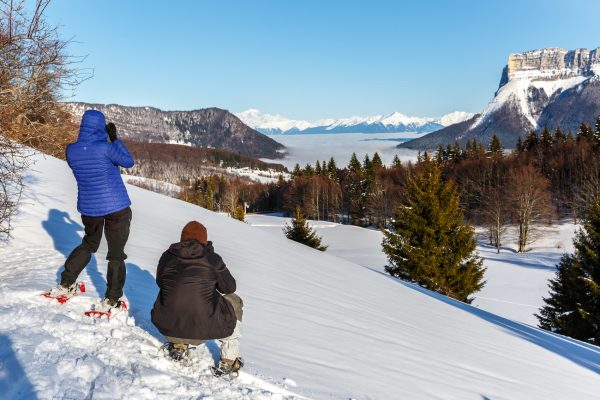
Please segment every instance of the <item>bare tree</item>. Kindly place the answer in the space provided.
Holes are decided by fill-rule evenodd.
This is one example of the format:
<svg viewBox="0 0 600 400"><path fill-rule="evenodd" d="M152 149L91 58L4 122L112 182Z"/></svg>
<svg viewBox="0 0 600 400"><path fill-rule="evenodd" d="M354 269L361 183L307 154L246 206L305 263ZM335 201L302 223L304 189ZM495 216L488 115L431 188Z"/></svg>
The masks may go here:
<svg viewBox="0 0 600 400"><path fill-rule="evenodd" d="M480 214L483 222L488 228L490 241L490 244L495 245L498 254L502 243L502 238L506 230L507 210L505 197L501 188L490 188L482 195L482 209Z"/></svg>
<svg viewBox="0 0 600 400"><path fill-rule="evenodd" d="M66 56L67 42L60 39L56 28L48 26L44 20L43 14L51 0L36 0L34 10L29 12L24 0L0 0L0 186L0 236L6 238L10 230L10 221L23 189L21 175L27 164L26 146L31 146L47 154L63 157L65 145L75 137L76 128L72 123L70 115L59 102L64 89L75 86L81 78L71 66L76 60Z"/></svg>
<svg viewBox="0 0 600 400"><path fill-rule="evenodd" d="M549 189L549 182L533 165L525 165L516 168L509 172L507 190L508 197L518 225L518 252L525 252L526 246L536 238L535 231L535 225L547 220L550 213L551 205Z"/></svg>

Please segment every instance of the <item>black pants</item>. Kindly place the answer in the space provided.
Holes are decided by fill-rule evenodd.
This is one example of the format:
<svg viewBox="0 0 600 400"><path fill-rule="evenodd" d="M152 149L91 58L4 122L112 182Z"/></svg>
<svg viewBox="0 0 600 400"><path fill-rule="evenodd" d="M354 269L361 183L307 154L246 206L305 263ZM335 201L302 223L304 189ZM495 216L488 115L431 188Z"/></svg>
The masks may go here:
<svg viewBox="0 0 600 400"><path fill-rule="evenodd" d="M117 300L123 296L123 287L125 282L126 270L124 261L127 257L124 250L129 234L132 215L130 207L115 213L100 217L92 217L81 215L85 230L85 235L80 246L74 249L65 262L65 269L61 276L61 285L66 286L73 284L91 259L91 254L96 252L101 242L103 229L107 241L108 253L106 258L108 262L106 298Z"/></svg>

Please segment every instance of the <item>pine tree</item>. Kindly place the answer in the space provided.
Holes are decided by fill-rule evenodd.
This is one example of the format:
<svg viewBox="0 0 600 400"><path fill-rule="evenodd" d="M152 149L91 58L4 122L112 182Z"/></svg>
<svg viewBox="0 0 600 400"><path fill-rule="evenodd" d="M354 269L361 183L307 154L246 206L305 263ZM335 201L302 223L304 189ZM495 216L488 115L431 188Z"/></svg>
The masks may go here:
<svg viewBox="0 0 600 400"><path fill-rule="evenodd" d="M351 159L348 166L348 170L351 172L360 172L362 171L362 167L360 163L357 158L356 153L353 153L351 157Z"/></svg>
<svg viewBox="0 0 600 400"><path fill-rule="evenodd" d="M600 202L597 200L584 220L583 229L578 232L574 240L575 254L565 254L558 265L555 278L550 281L550 297L544 298L545 304L537 316L541 328L555 332L600 346Z"/></svg>
<svg viewBox="0 0 600 400"><path fill-rule="evenodd" d="M553 143L553 138L547 126L544 126L544 127L541 134L541 143L544 149L547 150L550 148Z"/></svg>
<svg viewBox="0 0 600 400"><path fill-rule="evenodd" d="M598 118L595 125L595 129L593 132L592 136L594 140L594 142L597 146L600 145L600 117L598 117Z"/></svg>
<svg viewBox="0 0 600 400"><path fill-rule="evenodd" d="M525 141L524 146L525 150L529 151L533 151L537 147L539 143L539 139L536 132L533 129L528 135Z"/></svg>
<svg viewBox="0 0 600 400"><path fill-rule="evenodd" d="M292 173L292 177L300 177L302 174L302 172L298 163L296 163L293 169Z"/></svg>
<svg viewBox="0 0 600 400"><path fill-rule="evenodd" d="M321 165L320 161L317 160L314 172L315 172L316 175L321 175L322 173Z"/></svg>
<svg viewBox="0 0 600 400"><path fill-rule="evenodd" d="M334 180L337 181L337 167L335 161L333 157L331 157L329 162L327 165L327 170L329 178Z"/></svg>
<svg viewBox="0 0 600 400"><path fill-rule="evenodd" d="M314 170L311 164L307 163L302 173L305 176L309 176L309 177L314 175Z"/></svg>
<svg viewBox="0 0 600 400"><path fill-rule="evenodd" d="M565 135L560 127L560 125L558 125L555 131L554 136L554 141L557 142L564 142L567 138L567 136Z"/></svg>
<svg viewBox="0 0 600 400"><path fill-rule="evenodd" d="M577 138L577 142L578 142L584 139L589 139L591 136L591 128L587 126L584 122L582 122L579 127Z"/></svg>
<svg viewBox="0 0 600 400"><path fill-rule="evenodd" d="M379 156L378 152L375 152L374 154L371 162L374 170L375 172L379 172L379 170L383 168L383 163L380 156Z"/></svg>
<svg viewBox="0 0 600 400"><path fill-rule="evenodd" d="M364 171L368 174L371 174L373 170L372 167L372 163L370 159L368 154L366 154L363 163L363 167Z"/></svg>
<svg viewBox="0 0 600 400"><path fill-rule="evenodd" d="M235 208L230 214L231 217L240 221L245 222L246 212L245 205L241 203L242 204L238 204Z"/></svg>
<svg viewBox="0 0 600 400"><path fill-rule="evenodd" d="M525 149L521 136L519 136L517 140L516 147L516 152L518 153L522 153Z"/></svg>
<svg viewBox="0 0 600 400"><path fill-rule="evenodd" d="M295 217L291 220L291 224L284 227L284 233L287 238L324 252L328 247L321 243L322 238L317 235L313 228L311 228L301 211L299 206L295 208Z"/></svg>
<svg viewBox="0 0 600 400"><path fill-rule="evenodd" d="M395 168L401 166L401 161L397 154L395 154L391 165Z"/></svg>
<svg viewBox="0 0 600 400"><path fill-rule="evenodd" d="M441 164L444 160L444 151L442 145L440 144L437 149L435 156L435 161L439 164Z"/></svg>
<svg viewBox="0 0 600 400"><path fill-rule="evenodd" d="M474 253L476 246L473 227L463 222L463 213L459 206L459 195L452 181L442 181L440 168L434 162L425 162L424 171L408 180L403 204L397 208L392 225L393 229L384 231L383 249L387 256L390 264L386 269L388 273L399 278L415 282L424 287L465 302L472 302L470 295L484 287L482 260Z"/></svg>
<svg viewBox="0 0 600 400"><path fill-rule="evenodd" d="M489 154L493 156L503 155L503 150L499 139L497 135L495 133L492 137L489 147Z"/></svg>

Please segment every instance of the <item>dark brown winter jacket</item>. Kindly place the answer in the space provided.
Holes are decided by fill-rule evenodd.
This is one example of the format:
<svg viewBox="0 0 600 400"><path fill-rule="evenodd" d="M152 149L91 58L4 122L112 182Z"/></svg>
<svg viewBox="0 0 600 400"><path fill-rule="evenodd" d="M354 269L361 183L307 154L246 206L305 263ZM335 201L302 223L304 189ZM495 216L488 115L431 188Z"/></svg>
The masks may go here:
<svg viewBox="0 0 600 400"><path fill-rule="evenodd" d="M236 291L236 282L219 255L215 253L211 241L205 245L193 240L173 244L161 257L157 270L156 281L160 289L152 311L152 322L163 335L187 339L202 340L226 338L232 334L236 324L236 317L232 305L223 298L222 294L230 294Z"/></svg>

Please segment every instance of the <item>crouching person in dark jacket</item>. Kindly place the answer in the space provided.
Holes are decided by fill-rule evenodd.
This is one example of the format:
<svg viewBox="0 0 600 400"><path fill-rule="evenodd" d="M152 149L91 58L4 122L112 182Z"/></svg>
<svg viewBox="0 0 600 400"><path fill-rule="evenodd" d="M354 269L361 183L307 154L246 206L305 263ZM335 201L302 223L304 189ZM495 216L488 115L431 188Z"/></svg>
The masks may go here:
<svg viewBox="0 0 600 400"><path fill-rule="evenodd" d="M235 294L236 282L220 256L214 252L212 242L207 241L207 229L200 222L192 221L185 226L182 232L180 242L172 244L168 250L163 253L157 268L156 281L160 289L152 311L152 322L168 341L168 350L171 357L180 361L187 353L189 345L199 345L208 340L217 339L221 341L221 359L219 365L212 368L215 375L237 373L243 364L239 350L239 342L243 303L240 297Z"/></svg>

